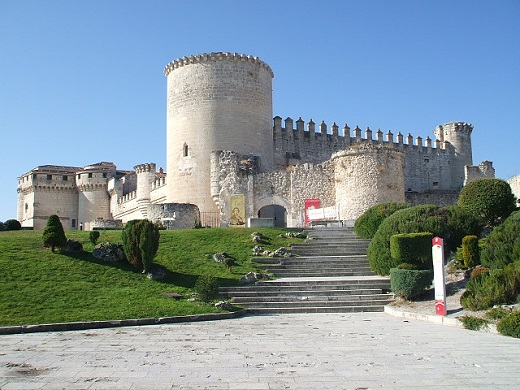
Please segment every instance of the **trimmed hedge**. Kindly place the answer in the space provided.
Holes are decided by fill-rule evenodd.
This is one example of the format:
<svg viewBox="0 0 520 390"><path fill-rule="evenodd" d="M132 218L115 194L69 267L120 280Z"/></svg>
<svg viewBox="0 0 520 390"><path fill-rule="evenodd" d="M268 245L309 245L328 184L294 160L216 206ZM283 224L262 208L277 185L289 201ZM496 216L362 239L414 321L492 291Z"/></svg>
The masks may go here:
<svg viewBox="0 0 520 390"><path fill-rule="evenodd" d="M368 247L368 258L372 270L380 275L388 275L391 268L398 266L400 262L392 259L390 251L390 237L395 234L404 233L430 232L435 236L445 238L445 250L455 250L461 243L463 237L468 234L478 234L480 226L477 220L455 206L443 208L433 205L420 205L399 210L388 217L382 222Z"/></svg>
<svg viewBox="0 0 520 390"><path fill-rule="evenodd" d="M393 293L408 300L412 299L422 294L425 289L431 286L433 278L433 272L430 270L414 270L395 268L390 269L391 287Z"/></svg>
<svg viewBox="0 0 520 390"><path fill-rule="evenodd" d="M402 233L391 236L390 241L390 251L392 259L396 262L401 263L406 263L416 265L420 269L430 269L433 267L432 256L432 244L433 234L428 232L424 232L422 233Z"/></svg>
<svg viewBox="0 0 520 390"><path fill-rule="evenodd" d="M511 263L520 259L520 211L516 211L509 216L502 224L494 228L486 240L484 248L481 255L481 264L490 268L502 268Z"/></svg>
<svg viewBox="0 0 520 390"><path fill-rule="evenodd" d="M354 227L356 234L362 238L369 239L373 238L382 221L387 217L391 215L398 210L410 207L410 205L402 203L396 203L391 202L387 203L382 203L374 206L365 211L355 222Z"/></svg>

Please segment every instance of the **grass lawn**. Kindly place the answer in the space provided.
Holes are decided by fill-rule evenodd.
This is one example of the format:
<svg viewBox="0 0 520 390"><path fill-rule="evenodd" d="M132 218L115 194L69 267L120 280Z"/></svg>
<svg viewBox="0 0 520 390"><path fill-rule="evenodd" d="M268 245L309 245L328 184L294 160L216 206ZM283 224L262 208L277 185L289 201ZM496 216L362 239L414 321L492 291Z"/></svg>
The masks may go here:
<svg viewBox="0 0 520 390"><path fill-rule="evenodd" d="M236 285L240 277L249 272L258 270L257 266L250 260L254 244L251 239L251 232L258 231L271 239L262 247L272 250L300 241L300 239L277 237L284 229L217 228L169 231L161 231L160 247L154 261L169 270L162 281L154 281L137 272L127 263L108 263L94 258L91 254L93 246L89 241L89 231L66 231L67 238L78 240L84 245L84 253L77 254L53 253L42 245L42 231L16 231L0 232L0 326L98 320L108 320L172 316L220 312L211 304L189 300L194 292L193 287L199 275L208 274L218 278L221 286ZM226 252L238 260L230 273L225 266L213 260L212 255L217 252ZM121 231L100 231L98 242L121 242ZM165 295L170 292L181 294L183 298L176 300Z"/></svg>

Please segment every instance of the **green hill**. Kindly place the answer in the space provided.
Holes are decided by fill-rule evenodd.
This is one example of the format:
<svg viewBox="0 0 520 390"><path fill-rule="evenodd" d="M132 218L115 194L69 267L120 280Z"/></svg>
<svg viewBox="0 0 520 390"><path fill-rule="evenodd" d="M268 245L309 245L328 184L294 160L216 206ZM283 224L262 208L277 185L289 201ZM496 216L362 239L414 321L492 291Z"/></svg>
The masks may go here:
<svg viewBox="0 0 520 390"><path fill-rule="evenodd" d="M284 229L217 228L169 231L161 231L160 247L154 262L166 268L166 277L159 281L152 280L134 270L126 263L108 263L93 257L91 253L94 247L89 241L89 231L66 231L67 237L83 243L84 252L77 254L53 253L42 245L42 231L16 231L0 232L0 326L39 324L46 323L160 317L220 312L212 305L193 299L193 287L199 275L208 274L218 278L221 286L237 285L240 277L249 272L259 270L251 260L252 249L256 244L252 242L251 233L257 230L271 239L261 245L272 250L299 240L279 237L279 233L286 233ZM214 261L212 255L218 252L226 252L238 260L230 273L223 264ZM98 242L121 242L121 231L102 231ZM182 295L180 300L171 299L166 293L176 293Z"/></svg>

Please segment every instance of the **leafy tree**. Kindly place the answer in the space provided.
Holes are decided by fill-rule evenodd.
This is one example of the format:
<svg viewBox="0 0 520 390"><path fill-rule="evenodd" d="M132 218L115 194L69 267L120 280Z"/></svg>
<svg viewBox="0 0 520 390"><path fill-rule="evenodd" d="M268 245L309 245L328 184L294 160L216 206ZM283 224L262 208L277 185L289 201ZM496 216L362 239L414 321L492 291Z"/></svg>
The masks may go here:
<svg viewBox="0 0 520 390"><path fill-rule="evenodd" d="M516 200L509 184L505 180L490 178L484 178L470 182L462 189L458 199L458 205L469 212L482 219L485 224L489 226L497 226L514 211L516 210Z"/></svg>
<svg viewBox="0 0 520 390"><path fill-rule="evenodd" d="M64 232L63 227L59 218L57 215L51 215L48 219L47 224L43 232L43 243L44 247L51 247L53 253L56 247L64 247L67 243L67 239Z"/></svg>
<svg viewBox="0 0 520 390"><path fill-rule="evenodd" d="M486 239L484 248L481 255L481 264L490 268L503 268L508 264L512 263L520 259L520 211L516 211L509 216L502 224L494 228Z"/></svg>
<svg viewBox="0 0 520 390"><path fill-rule="evenodd" d="M5 230L19 230L21 229L21 225L19 221L15 219L10 219L6 221L5 220L4 226Z"/></svg>
<svg viewBox="0 0 520 390"><path fill-rule="evenodd" d="M122 238L125 255L130 263L136 268L144 273L147 273L153 263L153 260L158 250L160 234L157 226L150 221L145 219L146 220L134 220L127 222L126 226L122 233Z"/></svg>

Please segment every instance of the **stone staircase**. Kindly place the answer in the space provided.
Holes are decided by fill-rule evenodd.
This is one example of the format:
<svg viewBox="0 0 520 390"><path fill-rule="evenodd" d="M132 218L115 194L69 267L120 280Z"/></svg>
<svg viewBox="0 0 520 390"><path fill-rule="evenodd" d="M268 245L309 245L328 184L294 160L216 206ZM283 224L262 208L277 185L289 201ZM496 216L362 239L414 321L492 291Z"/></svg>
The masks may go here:
<svg viewBox="0 0 520 390"><path fill-rule="evenodd" d="M393 295L389 293L390 289L389 278L375 275L370 269L366 255L369 241L358 238L351 228L316 228L309 231L309 238L305 243L292 245L291 251L299 257L279 258L254 258L266 271L279 279L258 282L251 286L221 288L222 295L227 296L235 304L245 306L251 313L260 314L317 312L321 313L332 312L365 312L383 311L385 305L393 299Z"/></svg>

